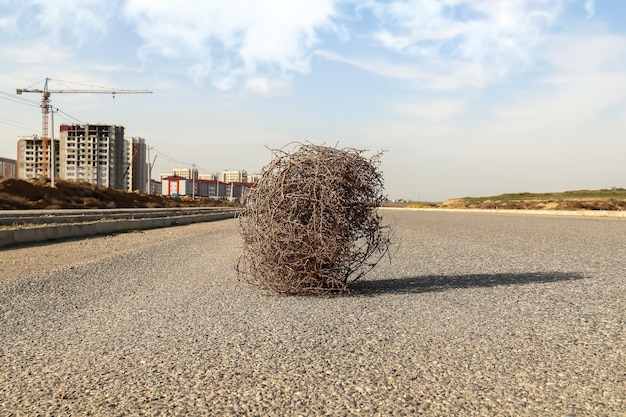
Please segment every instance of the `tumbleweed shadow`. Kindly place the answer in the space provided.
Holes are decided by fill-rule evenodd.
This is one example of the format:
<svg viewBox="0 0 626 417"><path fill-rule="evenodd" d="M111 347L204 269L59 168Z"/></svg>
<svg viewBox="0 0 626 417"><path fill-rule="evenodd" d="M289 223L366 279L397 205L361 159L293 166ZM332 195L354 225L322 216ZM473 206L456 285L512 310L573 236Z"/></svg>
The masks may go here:
<svg viewBox="0 0 626 417"><path fill-rule="evenodd" d="M400 278L356 281L351 287L352 294L357 295L374 296L374 295L394 293L400 294L413 293L438 292L454 289L469 288L546 283L583 279L584 275L579 273L563 272L528 272L526 273L506 273L484 274L450 275L435 275Z"/></svg>

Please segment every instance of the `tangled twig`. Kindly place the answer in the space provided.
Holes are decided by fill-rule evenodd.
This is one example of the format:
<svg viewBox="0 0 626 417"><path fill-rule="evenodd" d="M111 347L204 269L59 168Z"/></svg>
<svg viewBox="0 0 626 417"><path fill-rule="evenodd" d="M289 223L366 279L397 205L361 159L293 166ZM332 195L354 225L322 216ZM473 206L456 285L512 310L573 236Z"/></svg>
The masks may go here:
<svg viewBox="0 0 626 417"><path fill-rule="evenodd" d="M321 294L331 292L342 292L376 265L389 249L389 227L382 225L377 209L385 201L382 175L378 168L382 151L368 159L363 156L364 151L350 148L340 149L307 143L297 145L291 153L284 150L272 150L275 158L264 169L260 179L247 195L244 212L239 218L239 229L244 241L244 247L237 266L238 273L251 283L279 293L292 294Z"/></svg>

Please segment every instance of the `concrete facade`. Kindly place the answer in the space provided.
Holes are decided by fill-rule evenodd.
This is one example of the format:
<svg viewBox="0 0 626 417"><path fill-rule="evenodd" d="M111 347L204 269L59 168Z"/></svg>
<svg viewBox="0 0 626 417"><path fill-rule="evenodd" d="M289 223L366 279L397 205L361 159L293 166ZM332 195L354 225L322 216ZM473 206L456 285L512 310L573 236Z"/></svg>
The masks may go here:
<svg viewBox="0 0 626 417"><path fill-rule="evenodd" d="M166 178L162 180L162 195L175 196L192 195L192 181L184 177L175 175Z"/></svg>
<svg viewBox="0 0 626 417"><path fill-rule="evenodd" d="M42 173L42 139L36 135L28 136L19 137L17 144L16 178L21 179L26 179L39 178ZM50 151L54 150L54 175L58 178L60 174L60 142L57 138L53 142L50 138L48 148ZM52 171L48 168L49 175ZM54 142L54 149L51 147ZM52 157L47 159L51 161Z"/></svg>
<svg viewBox="0 0 626 417"><path fill-rule="evenodd" d="M150 184L149 193L152 194L162 194L162 182L152 179L150 179Z"/></svg>
<svg viewBox="0 0 626 417"><path fill-rule="evenodd" d="M192 175L193 173L193 178L198 178L198 171L197 169L183 168L175 168L172 172L174 176L178 176L189 179L192 179Z"/></svg>
<svg viewBox="0 0 626 417"><path fill-rule="evenodd" d="M243 170L239 170L241 171L223 171L221 180L226 183L228 183L237 182L244 183L248 182L248 178L247 171Z"/></svg>
<svg viewBox="0 0 626 417"><path fill-rule="evenodd" d="M125 168L125 152L124 127L113 125L60 125L60 178L70 181L83 181L125 191L127 185L124 178Z"/></svg>
<svg viewBox="0 0 626 417"><path fill-rule="evenodd" d="M125 175L124 173L125 187L126 191L136 191L134 190L146 191L148 183L148 175L149 167L147 161L147 147L144 138L136 137L127 137L125 140Z"/></svg>
<svg viewBox="0 0 626 417"><path fill-rule="evenodd" d="M0 178L17 178L17 160L5 158L0 157Z"/></svg>
<svg viewBox="0 0 626 417"><path fill-rule="evenodd" d="M217 174L203 173L205 174L199 174L198 177L199 180L217 180Z"/></svg>
<svg viewBox="0 0 626 417"><path fill-rule="evenodd" d="M194 181L180 176L173 175L162 179L162 194L173 196L192 196L208 198L217 198L226 199L230 201L242 201L248 191L254 184L250 183L236 182L227 183L216 180L207 180L199 179Z"/></svg>

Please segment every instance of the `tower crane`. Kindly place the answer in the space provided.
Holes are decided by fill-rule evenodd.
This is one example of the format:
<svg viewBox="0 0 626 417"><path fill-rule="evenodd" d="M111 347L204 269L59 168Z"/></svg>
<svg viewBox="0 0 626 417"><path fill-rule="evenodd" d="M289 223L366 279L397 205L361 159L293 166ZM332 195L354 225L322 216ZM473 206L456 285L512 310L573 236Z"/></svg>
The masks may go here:
<svg viewBox="0 0 626 417"><path fill-rule="evenodd" d="M116 94L151 94L153 91L145 90L111 89L86 89L82 90L74 89L48 89L48 82L53 80L45 77L43 89L21 88L16 89L16 93L19 95L23 93L37 93L42 94L41 104L42 112L42 166L41 168L42 176L46 177L49 163L48 160L49 153L48 148L48 115L51 109L50 100L51 93L68 93L91 94L111 94L115 97Z"/></svg>

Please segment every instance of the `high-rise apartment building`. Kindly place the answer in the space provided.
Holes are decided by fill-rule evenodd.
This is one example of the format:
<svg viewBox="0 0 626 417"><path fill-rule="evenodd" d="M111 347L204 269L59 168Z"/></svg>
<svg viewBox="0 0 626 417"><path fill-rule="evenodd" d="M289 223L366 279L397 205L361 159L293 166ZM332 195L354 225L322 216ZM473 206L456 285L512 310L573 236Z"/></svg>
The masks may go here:
<svg viewBox="0 0 626 417"><path fill-rule="evenodd" d="M198 177L199 180L212 180L214 181L218 179L218 175L217 174L209 173L205 173L203 174L199 174Z"/></svg>
<svg viewBox="0 0 626 417"><path fill-rule="evenodd" d="M197 169L185 168L176 168L172 170L173 174L173 175L178 176L189 179L195 178L196 180L198 177L198 171ZM195 175L192 178L192 173Z"/></svg>
<svg viewBox="0 0 626 417"><path fill-rule="evenodd" d="M223 171L222 174L222 181L226 183L237 182L241 182L243 183L248 182L247 177L247 171L243 170L239 171Z"/></svg>
<svg viewBox="0 0 626 417"><path fill-rule="evenodd" d="M149 190L148 176L149 168L147 161L147 148L144 138L136 137L127 137L125 140L125 172L124 176L125 184L125 190L130 191L138 190L148 192Z"/></svg>
<svg viewBox="0 0 626 417"><path fill-rule="evenodd" d="M60 177L69 181L83 181L118 189L126 189L124 175L126 167L125 162L125 152L124 127L112 125L60 125Z"/></svg>
<svg viewBox="0 0 626 417"><path fill-rule="evenodd" d="M19 179L24 179L39 178L42 173L42 139L36 135L31 136L26 136L18 137L17 150L17 170L16 177ZM54 159L54 173L57 178L60 173L60 141L55 139L52 147L52 140L49 139L48 150L54 152L54 158L48 158L48 162ZM50 166L47 171L49 176L52 172Z"/></svg>

